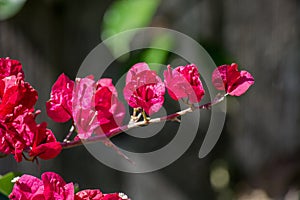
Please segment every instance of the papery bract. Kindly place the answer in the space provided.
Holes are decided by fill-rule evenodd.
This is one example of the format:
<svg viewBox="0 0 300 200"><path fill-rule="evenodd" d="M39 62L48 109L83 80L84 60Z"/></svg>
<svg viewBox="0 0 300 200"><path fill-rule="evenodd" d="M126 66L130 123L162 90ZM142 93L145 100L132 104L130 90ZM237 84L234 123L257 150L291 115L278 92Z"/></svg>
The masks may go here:
<svg viewBox="0 0 300 200"><path fill-rule="evenodd" d="M52 119L57 122L65 122L71 119L72 117L72 96L74 85L74 81L70 80L65 74L61 74L57 80L54 84L52 88L49 101L46 104L46 108L48 116Z"/></svg>
<svg viewBox="0 0 300 200"><path fill-rule="evenodd" d="M20 73L18 74L21 76L11 76L4 78L0 81L0 146L0 152L7 154L14 154L16 160L19 162L22 160L22 154L23 150L30 148L32 144L36 129L35 128L36 125L35 120L35 115L33 107L37 100L37 93L28 83L24 82Z"/></svg>
<svg viewBox="0 0 300 200"><path fill-rule="evenodd" d="M150 69L147 63L143 62L139 63L138 63L132 66L128 72L127 71L126 78L126 84L127 84L133 80L137 74L143 71L149 71Z"/></svg>
<svg viewBox="0 0 300 200"><path fill-rule="evenodd" d="M32 148L29 154L30 156L34 157L38 156L42 159L46 160L54 158L61 152L62 148L61 144L57 141L54 135L51 130L47 129L47 125L45 122L38 125L37 124L37 128L34 141L32 147Z"/></svg>
<svg viewBox="0 0 300 200"><path fill-rule="evenodd" d="M4 118L8 115L14 113L14 111L17 106L22 106L23 110L27 109L32 110L38 98L38 95L36 91L29 83L25 82L24 82L23 78L20 73L18 76L13 76L5 77L4 79L0 80L0 97L1 101L0 106L0 118Z"/></svg>
<svg viewBox="0 0 300 200"><path fill-rule="evenodd" d="M83 190L76 193L75 198L75 200L102 200L100 199L104 196L103 195L101 191L97 189L92 190L86 189L88 190Z"/></svg>
<svg viewBox="0 0 300 200"><path fill-rule="evenodd" d="M117 91L113 84L111 79L105 78L98 80L96 85L95 100L95 108L98 113L97 116L101 129L97 131L105 133L109 133L109 131L122 125L122 122L124 118L125 114L125 109L122 103L118 100L118 96Z"/></svg>
<svg viewBox="0 0 300 200"><path fill-rule="evenodd" d="M0 79L2 79L6 77L14 75L16 76L20 73L24 79L24 72L23 72L21 63L17 60L15 60L8 58L0 58Z"/></svg>
<svg viewBox="0 0 300 200"><path fill-rule="evenodd" d="M96 84L92 76L84 78L79 78L76 80L75 89L73 95L73 116L76 127L78 131L78 137L81 139L86 139L92 135L93 133L98 134L109 133L110 130L116 128L120 126L123 120L125 113L125 109L122 103L118 99L117 91L112 83L112 79L99 79Z"/></svg>
<svg viewBox="0 0 300 200"><path fill-rule="evenodd" d="M175 100L178 100L184 98L188 98L188 99L191 103L195 103L200 102L205 93L200 79L200 74L199 74L197 66L193 64L188 65L176 67L173 71L169 65L168 69L164 71L164 73L165 83L168 90L169 95Z"/></svg>
<svg viewBox="0 0 300 200"><path fill-rule="evenodd" d="M19 178L14 185L12 192L8 197L12 200L74 200L74 188L73 183L66 184L64 180L57 174L52 172L46 172L42 174L42 180L32 176L28 175L24 175Z"/></svg>
<svg viewBox="0 0 300 200"><path fill-rule="evenodd" d="M140 108L144 109L146 113L150 115L158 111L162 107L164 100L165 89L165 85L157 75L155 71L151 71L145 63L139 63L135 65L130 69L127 75L126 80L126 85L123 91L125 99L129 105L133 108Z"/></svg>
<svg viewBox="0 0 300 200"><path fill-rule="evenodd" d="M95 87L95 82L93 77L91 76L87 76L89 77L81 78L77 78L75 83L75 87L73 92L72 103L73 101L72 111L73 115L74 123L78 131L78 137L81 139L86 139L90 137L93 133L95 129L99 126L99 123L97 119L97 113L95 109L94 97Z"/></svg>
<svg viewBox="0 0 300 200"><path fill-rule="evenodd" d="M17 179L15 183L12 191L9 197L12 200L130 200L126 194L120 193L104 194L98 189L91 190L91 189L84 190L77 192L74 196L74 187L73 183L67 183L63 180L61 176L53 172L44 172L41 177L42 180L39 179L30 175L23 175Z"/></svg>
<svg viewBox="0 0 300 200"><path fill-rule="evenodd" d="M110 194L104 194L104 196L100 199L103 200L130 200L127 195L126 195L123 193L112 193Z"/></svg>
<svg viewBox="0 0 300 200"><path fill-rule="evenodd" d="M9 199L14 200L44 200L44 186L42 180L39 179L33 176L24 174L26 175L21 176L15 183L12 191L10 195L9 194Z"/></svg>
<svg viewBox="0 0 300 200"><path fill-rule="evenodd" d="M102 194L100 190L85 190L78 192L75 196L75 200L130 200L127 195L126 195L123 193L116 193L106 194Z"/></svg>
<svg viewBox="0 0 300 200"><path fill-rule="evenodd" d="M232 96L239 96L245 93L252 84L254 84L254 79L250 73L246 71L242 70L243 71L238 71L238 65L234 63L230 64L232 65L222 65L215 69L212 75L212 82L216 89L221 90L225 90L226 93Z"/></svg>
<svg viewBox="0 0 300 200"><path fill-rule="evenodd" d="M69 183L67 184L58 174L51 172L47 172L43 174L42 175L42 179L44 186L44 195L46 200L74 200L74 188L73 183Z"/></svg>
<svg viewBox="0 0 300 200"><path fill-rule="evenodd" d="M0 59L1 70L8 70L0 72L6 76L0 79L0 152L6 154L13 154L17 162L22 161L24 151L28 152L30 156L37 157L44 159L48 159L53 158L58 155L61 149L61 145L56 140L52 132L46 128L46 124L38 125L35 120L36 117L41 111L34 111L34 106L38 98L37 91L28 83L24 81L24 75L20 63L17 61L5 59ZM8 65L6 67L2 66L4 62Z"/></svg>

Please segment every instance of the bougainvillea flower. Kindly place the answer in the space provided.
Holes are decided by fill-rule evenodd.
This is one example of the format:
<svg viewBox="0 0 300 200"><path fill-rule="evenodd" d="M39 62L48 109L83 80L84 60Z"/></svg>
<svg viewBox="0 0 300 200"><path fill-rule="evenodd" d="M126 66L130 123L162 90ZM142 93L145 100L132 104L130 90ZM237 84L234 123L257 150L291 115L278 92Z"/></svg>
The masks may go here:
<svg viewBox="0 0 300 200"><path fill-rule="evenodd" d="M123 120L125 115L125 109L122 103L118 100L118 96L117 91L113 84L111 79L105 78L98 80L96 84L95 101L95 108L98 113L97 118L100 124L100 126L102 130L99 130L99 131L107 134L109 131L122 125Z"/></svg>
<svg viewBox="0 0 300 200"><path fill-rule="evenodd" d="M103 196L102 192L101 191L97 189L92 190L86 189L88 190L83 190L76 193L75 198L75 200L100 200Z"/></svg>
<svg viewBox="0 0 300 200"><path fill-rule="evenodd" d="M72 117L72 96L74 85L74 81L70 80L65 74L61 74L57 80L54 84L52 88L49 101L46 104L46 108L48 116L52 119L57 122L65 122L71 119Z"/></svg>
<svg viewBox="0 0 300 200"><path fill-rule="evenodd" d="M12 200L130 200L126 194L122 193L103 194L100 190L96 189L92 190L90 189L84 190L77 192L74 196L74 187L73 183L66 183L61 176L53 172L46 172L42 174L41 179L35 177L30 175L23 175L17 179L15 183L12 191L9 197Z"/></svg>
<svg viewBox="0 0 300 200"><path fill-rule="evenodd" d="M26 175L22 175L15 183L12 192L9 196L9 199L14 200L36 200L40 199L41 200L45 199L44 196L43 191L44 193L44 188L43 181L33 176L25 174Z"/></svg>
<svg viewBox="0 0 300 200"><path fill-rule="evenodd" d="M81 78L77 78L75 83L75 87L73 92L72 103L73 103L72 110L74 123L77 129L79 139L86 139L90 137L93 133L95 129L99 126L99 123L97 119L97 113L95 109L94 97L95 87L95 82L93 77L91 76L87 76L89 77Z"/></svg>
<svg viewBox="0 0 300 200"><path fill-rule="evenodd" d="M188 65L176 67L173 71L169 65L168 69L164 71L164 73L165 83L168 90L169 95L175 100L178 100L184 98L188 98L188 99L191 103L195 103L200 102L205 93L200 79L200 74L199 74L197 66L193 64Z"/></svg>
<svg viewBox="0 0 300 200"><path fill-rule="evenodd" d="M117 92L113 84L111 79L101 79L95 83L93 76L88 76L90 77L76 79L75 89L73 95L73 116L76 127L78 131L78 137L81 139L86 139L92 135L93 133L97 134L108 133L112 129L119 127L122 123L125 113L125 109L122 103L118 99Z"/></svg>
<svg viewBox="0 0 300 200"><path fill-rule="evenodd" d="M129 71L126 78L126 85L123 91L125 99L129 105L133 108L140 108L144 109L146 113L150 115L158 111L162 107L164 100L165 89L165 85L157 75L155 71L151 71L147 67L145 63L141 63L133 66Z"/></svg>
<svg viewBox="0 0 300 200"><path fill-rule="evenodd" d="M126 194L122 193L114 193L110 194L104 194L102 198L100 199L103 200L130 200Z"/></svg>
<svg viewBox="0 0 300 200"><path fill-rule="evenodd" d="M0 58L0 79L2 79L6 77L14 75L17 76L20 72L22 76L24 79L24 72L23 72L21 63L17 60L13 60L8 58Z"/></svg>
<svg viewBox="0 0 300 200"><path fill-rule="evenodd" d="M14 117L16 118L10 118L11 121L0 122L0 140L1 138L0 152L7 154L14 154L16 161L20 162L22 159L23 151L26 150L31 157L39 157L42 159L50 159L56 157L60 152L62 148L59 142L57 142L55 137L51 131L46 128L47 124L43 123L39 125L36 124L35 119L36 113L33 113L27 110L23 114L19 114Z"/></svg>
<svg viewBox="0 0 300 200"><path fill-rule="evenodd" d="M39 179L30 175L24 175L19 178L15 183L12 192L8 197L12 200L74 200L74 188L73 183L66 184L64 180L57 174L52 172L46 172L42 174L42 180Z"/></svg>
<svg viewBox="0 0 300 200"><path fill-rule="evenodd" d="M74 200L74 187L73 183L69 183L67 184L58 174L51 172L47 172L42 174L42 179L44 186L44 195L46 200L70 200Z"/></svg>
<svg viewBox="0 0 300 200"><path fill-rule="evenodd" d="M24 81L21 74L18 74L18 76L10 76L0 80L0 97L1 101L0 104L0 118L4 119L7 115L12 114L15 112L17 106L21 107L23 107L18 109L26 110L24 109L32 110L38 98L38 95L36 91L29 83L25 82Z"/></svg>
<svg viewBox="0 0 300 200"><path fill-rule="evenodd" d="M128 196L123 193L119 193L103 194L102 193L100 190L85 190L78 192L75 196L75 200L131 200L128 197Z"/></svg>
<svg viewBox="0 0 300 200"><path fill-rule="evenodd" d="M234 63L230 64L232 65L222 65L215 69L212 75L212 82L216 89L221 90L225 90L226 93L232 96L239 96L245 93L252 84L254 84L254 79L250 73L246 71L242 70L243 71L238 71L238 65Z"/></svg>
<svg viewBox="0 0 300 200"><path fill-rule="evenodd" d="M31 147L36 131L35 114L33 107L37 100L37 93L29 84L23 81L21 73L19 77L11 76L4 78L0 81L0 148L0 152L7 154L14 154L16 160L19 162L22 160L22 153L25 149L29 149Z"/></svg>
<svg viewBox="0 0 300 200"><path fill-rule="evenodd" d="M127 71L126 78L126 84L127 84L132 81L137 74L143 71L149 71L150 69L147 63L143 62L139 63L138 63L132 66L128 72Z"/></svg>
<svg viewBox="0 0 300 200"><path fill-rule="evenodd" d="M27 110L24 111L26 112L22 113L17 112L17 115L9 118L9 117L0 122L1 126L0 131L0 136L1 140L0 151L6 154L13 154L17 162L22 161L22 155L23 151L27 149L27 150L31 148L34 137L36 133L36 129L35 114Z"/></svg>
<svg viewBox="0 0 300 200"><path fill-rule="evenodd" d="M2 63L1 70L8 70L8 73L1 72L1 73L9 76L0 79L0 152L6 154L13 154L17 162L22 161L24 151L28 152L30 156L37 157L37 156L43 159L49 159L58 155L61 149L60 144L56 140L52 132L46 128L46 124L38 125L35 120L36 117L41 111L34 111L34 106L38 98L37 91L28 83L24 81L24 75L21 68L21 64L16 61L5 59L0 59ZM3 63L10 63L8 68L3 67ZM11 75L12 71L14 73L19 73L16 75ZM11 68L15 67L15 69Z"/></svg>
<svg viewBox="0 0 300 200"><path fill-rule="evenodd" d="M42 159L46 160L54 158L61 152L62 148L61 144L57 141L54 135L51 130L47 129L47 124L44 122L36 126L37 127L35 136L31 151L30 151L29 155L32 157L36 157L37 156L41 158Z"/></svg>

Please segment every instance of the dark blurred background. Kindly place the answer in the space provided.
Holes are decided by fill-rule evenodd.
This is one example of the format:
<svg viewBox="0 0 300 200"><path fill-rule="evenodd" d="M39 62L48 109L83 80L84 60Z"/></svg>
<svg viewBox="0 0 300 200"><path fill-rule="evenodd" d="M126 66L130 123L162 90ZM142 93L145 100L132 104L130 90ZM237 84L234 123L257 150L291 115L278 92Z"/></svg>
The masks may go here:
<svg viewBox="0 0 300 200"><path fill-rule="evenodd" d="M7 17L0 11L0 57L10 57L21 61L28 81L39 91L39 100L36 107L43 110L39 120L46 120L58 138L62 140L70 124L57 125L47 118L44 105L48 98L53 83L62 71L74 79L78 68L88 53L105 38L116 32L129 28L148 26L159 26L176 30L186 34L199 42L209 53L217 65L234 62L238 63L241 69L245 69L253 74L256 82L244 96L237 98L228 98L227 104L228 108L226 122L222 135L212 152L202 160L197 157L203 138L200 131L192 145L182 157L169 166L156 172L141 174L132 174L120 172L105 166L92 157L83 146L63 151L56 159L49 161L42 161L40 166L28 162L16 163L11 156L0 159L0 175L12 171L20 171L38 176L45 171L53 171L59 173L68 182L72 181L78 183L81 188L100 188L105 192L124 191L134 200L178 200L218 199L259 200L276 199L294 200L299 199L300 169L300 132L300 103L300 91L298 87L300 79L300 0L294 0L160 0L129 0L111 1L89 0L85 1L69 0L28 0L14 16ZM120 67L112 71L116 77L122 75L140 55L138 53L126 60L120 60L116 65ZM170 61L170 55L164 55L160 61L166 62ZM0 5L5 4L6 0L1 0Z"/></svg>

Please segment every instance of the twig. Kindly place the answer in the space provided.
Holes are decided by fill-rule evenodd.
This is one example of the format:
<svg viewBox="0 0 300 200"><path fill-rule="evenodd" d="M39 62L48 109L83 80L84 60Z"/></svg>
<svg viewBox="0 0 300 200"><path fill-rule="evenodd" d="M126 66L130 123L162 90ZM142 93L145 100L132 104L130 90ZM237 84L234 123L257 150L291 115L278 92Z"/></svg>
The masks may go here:
<svg viewBox="0 0 300 200"><path fill-rule="evenodd" d="M69 139L73 133L75 129L75 127L73 123L69 131L69 132L63 141L64 142L68 142Z"/></svg>

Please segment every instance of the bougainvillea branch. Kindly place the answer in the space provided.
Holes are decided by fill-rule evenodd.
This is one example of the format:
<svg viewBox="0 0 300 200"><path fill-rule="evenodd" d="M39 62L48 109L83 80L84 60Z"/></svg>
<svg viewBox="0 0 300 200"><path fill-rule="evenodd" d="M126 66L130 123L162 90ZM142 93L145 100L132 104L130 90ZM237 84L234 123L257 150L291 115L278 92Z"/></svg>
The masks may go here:
<svg viewBox="0 0 300 200"><path fill-rule="evenodd" d="M118 135L131 129L136 128L143 126L150 125L156 123L160 123L166 121L178 121L178 117L180 117L200 109L211 109L212 106L217 104L224 100L225 95L218 94L212 102L208 103L198 106L191 105L191 106L185 109L169 115L156 118L150 119L147 121L143 121L133 122L123 126L113 129L109 132L102 135L94 136L84 140L65 141L61 143L63 149L67 149L83 145L84 144L93 143L101 141L105 140L103 139L111 138Z"/></svg>
<svg viewBox="0 0 300 200"><path fill-rule="evenodd" d="M47 122L37 123L36 118L41 111L34 108L38 95L37 91L27 82L20 61L0 57L0 158L12 154L17 162L24 160L38 162L38 158L46 160L55 158L62 150L79 146L87 143L102 142L113 149L126 159L130 161L109 139L121 133L136 128L166 121L175 121L180 123L180 118L189 113L202 109L208 109L224 100L227 95L234 96L239 96L245 93L254 82L252 75L246 71L238 71L238 64L224 65L217 67L212 74L212 82L216 89L223 91L214 98L212 102L197 106L205 94L201 81L197 65L189 64L185 66L179 66L173 69L169 65L165 71L163 80L145 63L136 63L127 73L125 86L123 90L124 98L129 106L133 108L133 112L127 125L123 125L123 120L125 116L125 108L119 99L117 91L110 78L103 78L95 81L92 75L82 78L78 78L74 81L64 74L60 75L52 88L49 101L45 102L48 116L56 122L63 123L72 120L72 126L62 142L57 141L55 136L47 126ZM124 193L103 194L100 190L83 190L74 194L74 183L66 183L59 175L52 172L45 172L40 179L29 175L24 175L17 179L12 192L9 196L10 199L52 199L81 200L85 199L114 200L130 200ZM164 104L166 90L173 100L177 101L181 100L189 107L175 113L151 119L152 114L158 112Z"/></svg>
<svg viewBox="0 0 300 200"><path fill-rule="evenodd" d="M18 162L24 158L33 162L38 157L42 159L51 159L57 156L61 150L78 146L87 143L102 141L110 146L114 146L109 139L127 130L155 123L166 121L180 121L179 117L199 109L209 109L214 105L222 101L226 95L239 96L246 92L254 82L252 75L246 71L238 71L237 64L223 65L215 69L212 75L212 82L216 89L225 91L225 95L217 95L212 102L198 106L194 105L200 102L205 93L200 78L197 65L191 64L172 69L169 64L164 71L164 81L145 63L138 63L131 67L126 76L126 82L123 92L126 101L134 110L128 125L123 125L125 110L124 106L118 98L118 93L111 79L105 78L95 81L92 75L82 78L77 78L74 82L64 74L60 75L52 88L49 100L46 104L47 115L53 120L60 123L72 120L72 125L63 142L58 142L46 123L37 124L35 120L40 111L33 108L37 100L37 92L24 79L24 73L19 61L6 58L0 58L0 137L1 141L0 152L5 155L13 154ZM152 114L159 111L164 102L165 90L176 101L181 100L190 107L169 115L151 119ZM69 141L73 134L75 134L74 140Z"/></svg>

